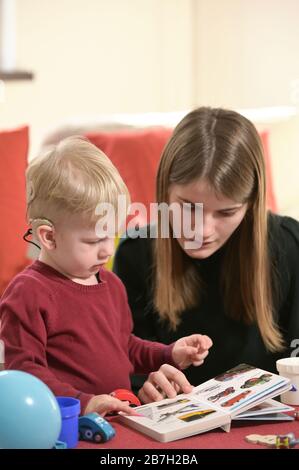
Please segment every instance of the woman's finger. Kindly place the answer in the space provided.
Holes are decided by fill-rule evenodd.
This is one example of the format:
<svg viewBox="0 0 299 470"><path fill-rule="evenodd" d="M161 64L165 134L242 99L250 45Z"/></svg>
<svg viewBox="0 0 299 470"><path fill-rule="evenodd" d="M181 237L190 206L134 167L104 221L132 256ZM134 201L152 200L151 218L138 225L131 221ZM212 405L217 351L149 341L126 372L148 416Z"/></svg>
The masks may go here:
<svg viewBox="0 0 299 470"><path fill-rule="evenodd" d="M191 392L192 388L193 388L187 379L183 372L168 364L163 364L160 368L161 371L165 374L169 381L170 381L177 384L183 392L187 393Z"/></svg>

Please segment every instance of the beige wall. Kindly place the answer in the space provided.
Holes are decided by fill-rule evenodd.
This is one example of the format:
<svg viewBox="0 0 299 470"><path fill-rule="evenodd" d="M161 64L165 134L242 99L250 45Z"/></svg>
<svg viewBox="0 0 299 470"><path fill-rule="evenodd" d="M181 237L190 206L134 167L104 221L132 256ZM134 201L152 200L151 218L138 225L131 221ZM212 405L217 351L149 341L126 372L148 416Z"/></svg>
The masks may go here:
<svg viewBox="0 0 299 470"><path fill-rule="evenodd" d="M196 103L235 108L252 108L270 106L299 106L299 0L193 0L196 11L194 23L197 48L195 52L197 76ZM270 128L274 183L280 212L292 215L299 219L299 117L272 123L266 121L262 127Z"/></svg>
<svg viewBox="0 0 299 470"><path fill-rule="evenodd" d="M274 178L275 192L277 196L279 211L284 214L292 216L299 220L299 118L298 116L289 120L275 124L269 125L271 139L270 142L272 157L273 174Z"/></svg>
<svg viewBox="0 0 299 470"><path fill-rule="evenodd" d="M292 80L299 79L299 60L298 56L299 34L299 0L193 0L197 6L197 41L199 45L197 53L197 59L201 72L199 76L199 85L197 91L197 99L210 105L240 108L289 105L294 101ZM296 100L299 105L299 89Z"/></svg>
<svg viewBox="0 0 299 470"><path fill-rule="evenodd" d="M190 0L17 0L18 67L33 69L36 79L32 82L6 82L5 102L1 104L0 112L1 126L9 126L28 121L32 126L32 137L34 149L42 132L49 126L53 126L74 115L88 115L106 113L160 111L183 109L191 106L191 90L188 85L191 74L192 50L189 29L191 13Z"/></svg>
<svg viewBox="0 0 299 470"><path fill-rule="evenodd" d="M282 105L299 105L299 63L297 50L299 42L299 0L57 0L15 0L17 5L17 66L35 71L34 82L6 82L5 87L5 100L0 103L0 129L28 122L31 127L31 157L35 153L46 130L75 116L97 116L103 113L165 111L185 110L197 105L225 106L235 108ZM265 122L263 127L270 127L274 177L280 210L299 217L297 181L299 176L299 126L298 117L272 124Z"/></svg>

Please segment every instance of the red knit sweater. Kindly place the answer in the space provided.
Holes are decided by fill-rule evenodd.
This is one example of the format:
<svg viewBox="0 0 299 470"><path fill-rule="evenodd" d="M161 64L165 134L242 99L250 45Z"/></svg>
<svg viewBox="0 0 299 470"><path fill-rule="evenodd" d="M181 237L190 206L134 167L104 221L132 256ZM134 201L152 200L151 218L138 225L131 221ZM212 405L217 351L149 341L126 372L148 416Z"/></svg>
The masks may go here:
<svg viewBox="0 0 299 470"><path fill-rule="evenodd" d="M49 386L55 395L80 397L82 411L93 395L108 393L118 388L130 388L130 375L133 371L137 373L146 373L156 370L165 362L173 363L171 356L172 345L168 346L140 339L132 334L132 321L124 286L116 275L103 269L100 273L100 281L97 285L87 286L75 283L41 261L36 261L14 278L1 299L0 309L1 327L1 337L4 341L6 368L26 371L36 376Z"/></svg>

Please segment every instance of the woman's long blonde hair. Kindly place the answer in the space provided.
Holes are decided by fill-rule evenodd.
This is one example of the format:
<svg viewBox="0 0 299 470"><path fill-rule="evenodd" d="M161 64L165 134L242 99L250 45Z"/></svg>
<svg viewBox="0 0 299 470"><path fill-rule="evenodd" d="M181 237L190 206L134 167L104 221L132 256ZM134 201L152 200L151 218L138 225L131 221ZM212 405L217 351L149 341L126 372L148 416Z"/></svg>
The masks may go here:
<svg viewBox="0 0 299 470"><path fill-rule="evenodd" d="M225 310L232 318L239 319L248 324L257 323L265 345L269 351L277 351L283 349L283 340L273 316L273 300L271 280L271 264L268 251L265 168L262 144L258 132L251 122L236 112L219 108L201 107L189 113L177 126L163 152L158 171L156 192L158 203L169 202L169 188L171 184L187 184L201 178L207 179L217 194L223 195L233 200L247 202L248 208L245 217L227 242L221 273L221 283ZM174 237L163 238L159 235L155 242L155 263L154 304L161 318L166 319L174 331L179 323L182 311L197 306L204 288L193 260L184 252ZM161 216L158 221L158 234L161 234Z"/></svg>

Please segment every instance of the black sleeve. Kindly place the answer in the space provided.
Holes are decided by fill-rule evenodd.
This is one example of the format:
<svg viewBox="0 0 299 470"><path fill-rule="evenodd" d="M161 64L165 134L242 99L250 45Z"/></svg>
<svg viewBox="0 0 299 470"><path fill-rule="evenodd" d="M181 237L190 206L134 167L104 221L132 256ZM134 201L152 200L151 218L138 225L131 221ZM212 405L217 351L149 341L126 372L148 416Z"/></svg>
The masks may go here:
<svg viewBox="0 0 299 470"><path fill-rule="evenodd" d="M281 248L286 261L286 270L284 276L285 278L280 280L287 295L284 302L283 310L285 333L286 341L288 348L287 355L299 355L299 222L289 217L282 217L281 227L283 234L283 240Z"/></svg>
<svg viewBox="0 0 299 470"><path fill-rule="evenodd" d="M154 341L158 341L156 330L156 325L155 316L153 311L152 292L151 267L152 262L151 255L151 240L144 238L122 238L114 257L113 271L122 281L126 287L129 303L132 313L134 324L134 334L139 337Z"/></svg>

